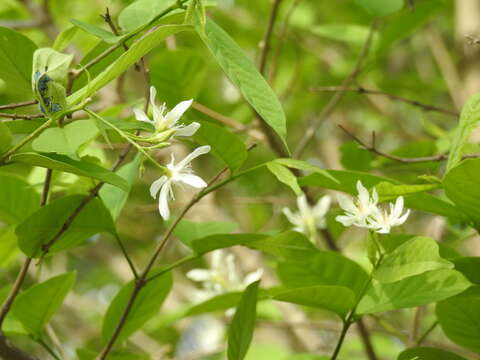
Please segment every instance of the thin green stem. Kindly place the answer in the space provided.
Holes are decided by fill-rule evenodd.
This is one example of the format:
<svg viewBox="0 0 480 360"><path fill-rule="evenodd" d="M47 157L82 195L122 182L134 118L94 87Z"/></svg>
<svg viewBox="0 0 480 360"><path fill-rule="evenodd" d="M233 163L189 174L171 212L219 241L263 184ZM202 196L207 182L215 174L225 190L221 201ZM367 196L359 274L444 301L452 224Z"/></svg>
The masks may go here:
<svg viewBox="0 0 480 360"><path fill-rule="evenodd" d="M58 360L62 360L55 352L44 340L40 338L41 339L36 340L36 342L42 346L54 359Z"/></svg>
<svg viewBox="0 0 480 360"><path fill-rule="evenodd" d="M118 128L102 117L94 112L86 108L84 110L90 115L95 118L101 121L114 130L131 144L140 152L146 156L151 162L161 169L163 173L167 174L169 173L169 169L159 163L149 155L147 151L133 140L120 129Z"/></svg>
<svg viewBox="0 0 480 360"><path fill-rule="evenodd" d="M178 267L196 259L200 257L200 255L194 254L189 256L188 256L177 261L169 265L156 274L148 278L146 281L147 282L151 281L156 278Z"/></svg>
<svg viewBox="0 0 480 360"><path fill-rule="evenodd" d="M420 346L431 333L438 325L439 324L438 321L435 321L425 332L417 341L416 344L418 346Z"/></svg>

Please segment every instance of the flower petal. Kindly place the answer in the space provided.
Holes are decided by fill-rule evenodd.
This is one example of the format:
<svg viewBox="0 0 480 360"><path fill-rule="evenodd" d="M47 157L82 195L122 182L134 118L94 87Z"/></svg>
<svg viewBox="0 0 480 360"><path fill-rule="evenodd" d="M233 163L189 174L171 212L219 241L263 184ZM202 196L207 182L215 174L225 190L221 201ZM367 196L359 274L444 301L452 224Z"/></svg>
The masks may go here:
<svg viewBox="0 0 480 360"><path fill-rule="evenodd" d="M300 195L302 196L297 197L297 205L299 210L302 217L309 217L311 212L311 210L306 198L305 194Z"/></svg>
<svg viewBox="0 0 480 360"><path fill-rule="evenodd" d="M175 133L175 136L190 136L194 135L196 131L200 128L201 125L199 123L195 122L192 123L186 126L179 126Z"/></svg>
<svg viewBox="0 0 480 360"><path fill-rule="evenodd" d="M153 121L150 119L148 117L145 113L144 111L137 109L134 108L133 111L136 119L139 121L151 123L153 124Z"/></svg>
<svg viewBox="0 0 480 360"><path fill-rule="evenodd" d="M175 168L179 171L189 164L194 159L200 156L209 152L211 148L210 146L206 145L207 146L202 146L197 148L189 154L176 165L175 164Z"/></svg>
<svg viewBox="0 0 480 360"><path fill-rule="evenodd" d="M182 116L188 109L191 105L193 101L193 99L183 101L176 105L171 111L166 114L165 119L166 122L168 127L170 127L174 125Z"/></svg>
<svg viewBox="0 0 480 360"><path fill-rule="evenodd" d="M161 216L164 220L168 220L170 216L170 212L168 204L169 196L171 189L171 182L167 180L161 188L159 198L159 212Z"/></svg>
<svg viewBox="0 0 480 360"><path fill-rule="evenodd" d="M358 212L356 207L353 201L352 197L348 196L344 194L337 194L337 201L340 207L344 210L351 213L355 213Z"/></svg>
<svg viewBox="0 0 480 360"><path fill-rule="evenodd" d="M201 282L210 280L212 274L212 270L202 269L194 269L192 270L191 270L186 273L186 277L190 279L191 280Z"/></svg>
<svg viewBox="0 0 480 360"><path fill-rule="evenodd" d="M360 203L366 205L364 206L368 206L370 198L370 196L368 190L364 187L360 180L358 180L356 186L358 193L358 198Z"/></svg>
<svg viewBox="0 0 480 360"><path fill-rule="evenodd" d="M256 281L261 279L261 278L263 274L263 269L259 269L246 275L245 279L244 280L244 286L247 286Z"/></svg>
<svg viewBox="0 0 480 360"><path fill-rule="evenodd" d="M196 188L203 188L207 187L207 184L203 179L196 175L192 174L179 174L177 180Z"/></svg>
<svg viewBox="0 0 480 360"><path fill-rule="evenodd" d="M329 195L325 195L320 199L319 200L313 209L315 218L323 218L327 213L330 207L331 203L331 198Z"/></svg>
<svg viewBox="0 0 480 360"><path fill-rule="evenodd" d="M150 195L154 198L156 198L158 192L162 186L167 180L168 179L167 176L163 176L153 182L150 187Z"/></svg>

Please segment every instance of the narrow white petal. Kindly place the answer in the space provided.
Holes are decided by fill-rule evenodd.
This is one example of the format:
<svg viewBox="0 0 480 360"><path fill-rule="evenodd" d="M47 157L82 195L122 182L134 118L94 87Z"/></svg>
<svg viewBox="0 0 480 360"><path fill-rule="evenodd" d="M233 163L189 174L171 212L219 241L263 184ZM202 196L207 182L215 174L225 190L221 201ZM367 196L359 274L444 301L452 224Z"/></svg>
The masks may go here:
<svg viewBox="0 0 480 360"><path fill-rule="evenodd" d="M259 269L246 275L245 279L244 280L244 286L247 286L256 281L261 279L261 278L263 274L263 269Z"/></svg>
<svg viewBox="0 0 480 360"><path fill-rule="evenodd" d="M210 146L206 145L207 146L202 146L197 148L178 163L175 167L178 171L180 171L187 165L192 161L199 156L200 156L209 152L211 148Z"/></svg>
<svg viewBox="0 0 480 360"><path fill-rule="evenodd" d="M182 182L193 187L198 188L204 188L208 185L207 184L203 179L196 175L192 174L180 174L178 177L178 181Z"/></svg>
<svg viewBox="0 0 480 360"><path fill-rule="evenodd" d="M186 277L194 281L202 282L204 281L208 281L211 277L212 272L210 270L204 269L193 269L186 273Z"/></svg>
<svg viewBox="0 0 480 360"><path fill-rule="evenodd" d="M339 222L346 227L353 225L357 220L356 217L348 216L344 215L340 215L335 218L337 222Z"/></svg>
<svg viewBox="0 0 480 360"><path fill-rule="evenodd" d="M363 185L361 182L362 181L357 181L356 187L357 187L358 194L358 198L361 204L368 205L370 200L370 196L368 191Z"/></svg>
<svg viewBox="0 0 480 360"><path fill-rule="evenodd" d="M331 203L331 198L329 195L325 195L318 201L314 208L314 214L316 218L320 218L324 217L327 213L330 207Z"/></svg>
<svg viewBox="0 0 480 360"><path fill-rule="evenodd" d="M407 219L410 214L410 210L407 210L405 214L400 217L397 221L397 224L400 225L404 223Z"/></svg>
<svg viewBox="0 0 480 360"><path fill-rule="evenodd" d="M150 193L153 198L156 198L158 192L162 186L167 180L168 179L167 176L163 176L153 182L150 187Z"/></svg>
<svg viewBox="0 0 480 360"><path fill-rule="evenodd" d="M292 212L289 208L285 207L282 210L283 213L287 218L290 223L296 226L301 226L302 224L300 217L298 214Z"/></svg>
<svg viewBox="0 0 480 360"><path fill-rule="evenodd" d="M303 193L301 196L297 197L297 205L301 214L306 217L310 215L311 211L305 195Z"/></svg>
<svg viewBox="0 0 480 360"><path fill-rule="evenodd" d="M340 207L344 210L348 212L354 213L357 212L357 208L354 203L352 197L342 194L337 194L337 201Z"/></svg>
<svg viewBox="0 0 480 360"><path fill-rule="evenodd" d="M133 111L136 119L139 121L152 123L154 122L150 119L148 117L145 113L144 111L137 109L134 108Z"/></svg>
<svg viewBox="0 0 480 360"><path fill-rule="evenodd" d="M183 101L181 102L174 107L171 111L166 114L165 119L169 127L174 125L182 116L188 109L191 105L193 101L193 99L189 99L191 100Z"/></svg>
<svg viewBox="0 0 480 360"><path fill-rule="evenodd" d="M161 216L164 220L168 220L170 216L170 212L168 204L169 196L171 189L171 183L172 182L168 181L161 187L159 198L159 211Z"/></svg>
<svg viewBox="0 0 480 360"><path fill-rule="evenodd" d="M175 136L190 136L194 135L196 131L200 128L201 125L199 123L195 122L191 123L190 125L178 127L178 128L175 133Z"/></svg>
<svg viewBox="0 0 480 360"><path fill-rule="evenodd" d="M402 196L399 196L396 200L393 212L393 217L396 218L400 217L402 213L404 204L404 200Z"/></svg>

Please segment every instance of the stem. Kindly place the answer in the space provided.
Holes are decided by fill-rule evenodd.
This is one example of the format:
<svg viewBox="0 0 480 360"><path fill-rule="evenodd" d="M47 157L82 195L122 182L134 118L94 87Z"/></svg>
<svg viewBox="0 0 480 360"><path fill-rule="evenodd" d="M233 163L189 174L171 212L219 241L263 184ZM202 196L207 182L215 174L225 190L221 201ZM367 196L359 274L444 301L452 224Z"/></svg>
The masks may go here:
<svg viewBox="0 0 480 360"><path fill-rule="evenodd" d="M0 164L4 163L10 156L26 144L31 141L39 135L46 129L52 125L53 121L54 120L50 119L44 123L39 127L33 131L30 135L22 139L20 142L5 153L3 155L0 160Z"/></svg>
<svg viewBox="0 0 480 360"><path fill-rule="evenodd" d="M55 352L45 341L40 338L37 341L53 358L57 360L61 360L61 359Z"/></svg>
<svg viewBox="0 0 480 360"><path fill-rule="evenodd" d="M337 357L343 344L344 340L349 328L350 327L352 323L348 321L345 321L342 328L341 333L334 351L332 355L331 360L333 360L337 359Z"/></svg>
<svg viewBox="0 0 480 360"><path fill-rule="evenodd" d="M438 325L439 324L438 321L435 321L425 332L418 340L416 343L417 346L420 346L431 333Z"/></svg>
<svg viewBox="0 0 480 360"><path fill-rule="evenodd" d="M29 100L31 101L27 101L15 103L3 105L0 105L0 110L12 109L16 108L23 107L36 104L38 102L35 100Z"/></svg>

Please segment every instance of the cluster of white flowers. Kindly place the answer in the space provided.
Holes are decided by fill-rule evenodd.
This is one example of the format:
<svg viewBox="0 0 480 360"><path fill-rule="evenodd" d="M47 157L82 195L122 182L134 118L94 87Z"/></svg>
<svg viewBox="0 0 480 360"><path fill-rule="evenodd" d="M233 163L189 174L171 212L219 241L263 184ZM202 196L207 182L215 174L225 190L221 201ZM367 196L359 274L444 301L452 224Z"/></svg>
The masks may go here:
<svg viewBox="0 0 480 360"><path fill-rule="evenodd" d="M199 156L210 152L210 146L200 146L182 160L175 164L175 157L171 153L171 161L166 167L167 172L151 184L150 193L153 198L158 198L159 206L159 212L164 220L168 220L170 216L170 211L168 203L169 199L174 199L174 195L172 186L176 183L186 184L196 188L204 188L208 184L191 170L191 162ZM165 113L166 109L165 103L158 107L155 102L156 88L150 87L150 99L153 115L153 120L150 119L144 111L137 109L133 110L137 120L151 123L155 128L155 134L159 134L158 138L163 140L165 137L182 136L192 136L199 128L201 124L194 122L186 126L179 123L179 120L192 104L193 100L182 101L178 104L169 112ZM167 135L160 135L165 133Z"/></svg>
<svg viewBox="0 0 480 360"><path fill-rule="evenodd" d="M354 225L360 227L369 229L382 234L389 233L392 227L401 225L406 221L410 213L410 209L403 213L404 204L404 200L401 195L396 199L395 204L390 203L388 206L383 208L378 205L378 194L374 188L370 196L370 194L359 180L357 185L358 196L355 198L345 195L339 194L337 199L340 206L346 213L335 218L345 226Z"/></svg>
<svg viewBox="0 0 480 360"><path fill-rule="evenodd" d="M202 283L202 289L194 294L195 301L203 301L218 295L229 292L242 291L250 284L260 279L263 274L263 269L259 269L242 277L236 264L235 257L233 254L227 254L225 250L216 250L211 253L211 264L210 269L194 269L189 271L186 275L189 279Z"/></svg>
<svg viewBox="0 0 480 360"><path fill-rule="evenodd" d="M402 196L398 197L394 204L390 203L385 208L379 205L378 193L374 188L371 195L359 180L357 186L358 196L354 198L340 193L337 197L339 206L345 211L345 214L337 216L336 220L347 227L354 225L360 227L369 229L382 234L389 233L392 227L403 224L408 218L410 211L403 212L404 204L404 200ZM325 217L330 207L331 201L330 197L327 195L321 198L315 206L311 207L308 203L305 194L297 198L298 211L293 212L288 208L283 208L283 213L294 226L294 230L305 234L310 235L318 228L320 229L325 228L326 224Z"/></svg>
<svg viewBox="0 0 480 360"><path fill-rule="evenodd" d="M330 208L331 200L330 196L327 195L322 197L315 206L311 207L308 203L305 195L302 195L297 198L298 211L292 212L289 208L285 207L281 210L287 218L294 226L293 230L309 235L315 232L317 228L322 229L326 227L326 221L325 217Z"/></svg>

